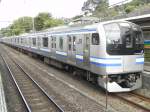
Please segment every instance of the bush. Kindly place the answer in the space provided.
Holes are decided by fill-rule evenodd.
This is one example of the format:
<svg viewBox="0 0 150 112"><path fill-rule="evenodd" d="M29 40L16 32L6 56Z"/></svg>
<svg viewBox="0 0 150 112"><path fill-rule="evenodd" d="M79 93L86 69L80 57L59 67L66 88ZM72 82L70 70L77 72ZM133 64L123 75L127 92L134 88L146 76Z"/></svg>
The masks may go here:
<svg viewBox="0 0 150 112"><path fill-rule="evenodd" d="M132 12L135 8L135 6L130 5L125 8L125 12L128 13Z"/></svg>

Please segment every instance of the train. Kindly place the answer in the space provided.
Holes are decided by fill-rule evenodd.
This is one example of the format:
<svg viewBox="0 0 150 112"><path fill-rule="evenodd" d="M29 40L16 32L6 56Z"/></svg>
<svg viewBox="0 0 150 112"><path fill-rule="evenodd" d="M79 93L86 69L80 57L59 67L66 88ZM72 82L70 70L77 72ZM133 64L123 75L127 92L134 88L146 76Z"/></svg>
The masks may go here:
<svg viewBox="0 0 150 112"><path fill-rule="evenodd" d="M142 77L141 75L143 70L144 58L144 42L143 33L140 27L134 23L122 20L111 20L111 21L95 23L90 25L66 26L52 28L47 31L26 34L17 36L8 37L4 37L0 40L5 44L20 49L33 55L37 55L43 58L44 62L63 69L70 71L74 74L84 76L88 80L92 82L96 82L99 86L105 89L109 92L125 92L132 91L141 87L142 85Z"/></svg>

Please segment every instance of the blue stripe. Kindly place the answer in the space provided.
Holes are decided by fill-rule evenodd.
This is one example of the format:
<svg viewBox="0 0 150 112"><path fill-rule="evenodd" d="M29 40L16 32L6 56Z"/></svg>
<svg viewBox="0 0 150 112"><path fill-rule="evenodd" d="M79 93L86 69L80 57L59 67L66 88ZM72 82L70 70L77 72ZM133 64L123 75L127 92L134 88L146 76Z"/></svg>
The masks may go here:
<svg viewBox="0 0 150 112"><path fill-rule="evenodd" d="M142 55L141 57L138 57L135 59L144 58Z"/></svg>
<svg viewBox="0 0 150 112"><path fill-rule="evenodd" d="M83 62L83 59L80 59L76 58L78 61Z"/></svg>
<svg viewBox="0 0 150 112"><path fill-rule="evenodd" d="M103 58L92 56L89 57L92 58L98 59L109 60L121 60L121 58ZM83 54L75 54L78 55L83 56Z"/></svg>
<svg viewBox="0 0 150 112"><path fill-rule="evenodd" d="M121 60L121 58L101 58L93 56L90 56L90 58L100 59L107 60Z"/></svg>
<svg viewBox="0 0 150 112"><path fill-rule="evenodd" d="M61 32L47 33L50 34L61 34L68 33L72 33L85 32L94 32L95 31L96 33L96 29L94 28L90 28L92 29L84 29L74 30L62 32Z"/></svg>
<svg viewBox="0 0 150 112"><path fill-rule="evenodd" d="M144 64L144 62L136 62L136 64Z"/></svg>
<svg viewBox="0 0 150 112"><path fill-rule="evenodd" d="M83 56L83 52L82 54L75 54L78 55Z"/></svg>
<svg viewBox="0 0 150 112"><path fill-rule="evenodd" d="M93 62L90 63L93 64L97 66L103 67L110 66L121 66L121 64L104 64Z"/></svg>
<svg viewBox="0 0 150 112"><path fill-rule="evenodd" d="M89 29L85 29L73 30L70 32L87 32L92 31L96 31L96 29L95 28L91 29L93 28Z"/></svg>

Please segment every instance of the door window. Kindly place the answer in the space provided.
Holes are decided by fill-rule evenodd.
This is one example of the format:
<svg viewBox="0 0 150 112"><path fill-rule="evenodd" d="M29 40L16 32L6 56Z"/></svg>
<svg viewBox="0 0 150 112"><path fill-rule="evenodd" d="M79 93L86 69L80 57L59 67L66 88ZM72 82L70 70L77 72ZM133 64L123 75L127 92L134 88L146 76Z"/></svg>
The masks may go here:
<svg viewBox="0 0 150 112"><path fill-rule="evenodd" d="M76 38L77 37L73 36L73 51L75 51L76 50L75 45Z"/></svg>
<svg viewBox="0 0 150 112"><path fill-rule="evenodd" d="M43 39L42 37L43 43L43 47L48 47L48 37L44 37Z"/></svg>
<svg viewBox="0 0 150 112"><path fill-rule="evenodd" d="M59 37L59 48L62 49L63 49L63 37Z"/></svg>
<svg viewBox="0 0 150 112"><path fill-rule="evenodd" d="M36 46L36 38L32 38L33 47L34 46Z"/></svg>

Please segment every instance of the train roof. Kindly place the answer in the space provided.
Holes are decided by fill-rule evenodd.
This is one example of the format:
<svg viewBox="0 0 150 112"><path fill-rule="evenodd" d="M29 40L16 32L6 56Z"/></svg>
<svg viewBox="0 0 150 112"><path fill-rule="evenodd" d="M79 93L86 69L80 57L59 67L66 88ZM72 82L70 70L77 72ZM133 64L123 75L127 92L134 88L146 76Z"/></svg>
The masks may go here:
<svg viewBox="0 0 150 112"><path fill-rule="evenodd" d="M67 34L71 34L84 33L97 32L97 27L100 25L106 24L114 22L127 22L129 21L121 20L110 20L112 21L108 21L96 23L88 25L72 26L62 26L51 28L41 32L32 33L28 33L17 36L7 37L10 38L17 38L21 37L22 38L31 37L35 37L36 35L40 36L41 35L58 35Z"/></svg>

